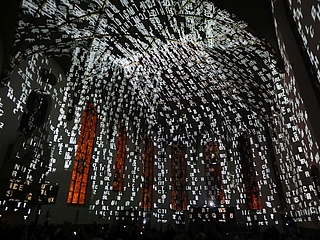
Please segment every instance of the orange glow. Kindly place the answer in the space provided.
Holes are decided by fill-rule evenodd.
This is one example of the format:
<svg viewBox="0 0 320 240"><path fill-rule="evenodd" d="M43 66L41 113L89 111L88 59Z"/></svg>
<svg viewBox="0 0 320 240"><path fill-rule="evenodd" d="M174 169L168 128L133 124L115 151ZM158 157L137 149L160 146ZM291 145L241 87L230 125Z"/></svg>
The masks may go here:
<svg viewBox="0 0 320 240"><path fill-rule="evenodd" d="M87 187L91 158L94 142L96 128L97 122L97 113L93 103L87 103L82 119L82 123L78 142L78 146L74 163L69 190L67 201L67 203L76 204L85 204L86 191Z"/></svg>

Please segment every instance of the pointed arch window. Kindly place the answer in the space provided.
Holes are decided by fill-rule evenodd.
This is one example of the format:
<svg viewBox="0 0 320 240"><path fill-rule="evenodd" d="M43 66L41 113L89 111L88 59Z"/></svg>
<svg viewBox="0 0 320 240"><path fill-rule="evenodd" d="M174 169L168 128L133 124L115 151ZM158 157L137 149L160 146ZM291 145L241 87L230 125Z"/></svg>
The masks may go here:
<svg viewBox="0 0 320 240"><path fill-rule="evenodd" d="M246 197L246 201L248 209L255 210L261 210L262 206L259 187L256 179L254 167L253 162L253 156L251 147L250 138L248 135L243 135L239 137L239 147L241 163L242 166L243 182L245 186Z"/></svg>
<svg viewBox="0 0 320 240"><path fill-rule="evenodd" d="M142 169L143 183L141 193L141 208L145 210L150 210L152 207L152 203L153 181L153 177L154 155L154 145L153 141L151 137L146 137L144 143L144 153L142 157Z"/></svg>
<svg viewBox="0 0 320 240"><path fill-rule="evenodd" d="M171 160L172 182L172 200L171 198L172 205L172 209L177 211L186 210L187 206L186 191L186 168L185 153L184 146L179 141L178 143L174 143L171 147L172 160Z"/></svg>
<svg viewBox="0 0 320 240"><path fill-rule="evenodd" d="M219 153L219 145L212 142L209 142L205 147L204 155L206 179L208 191L208 202L210 206L214 206L224 204L225 202L225 196L222 183L221 161Z"/></svg>
<svg viewBox="0 0 320 240"><path fill-rule="evenodd" d="M81 125L80 134L77 146L78 146L75 158L71 179L67 201L67 203L74 204L85 204L85 200L88 180L89 178L89 172L91 164L91 160L97 123L97 112L95 107L93 103L89 102L86 104L82 119Z"/></svg>
<svg viewBox="0 0 320 240"><path fill-rule="evenodd" d="M47 120L50 113L52 102L51 98L48 93L41 89L35 89L33 90L32 90L28 97L26 104L24 114L23 112L18 130L19 131L25 133L30 133L34 131L37 127L39 127L44 124Z"/></svg>
<svg viewBox="0 0 320 240"><path fill-rule="evenodd" d="M115 191L122 191L123 189L123 177L125 166L126 145L127 141L127 136L125 124L122 120L118 131L118 138L116 147L116 151L117 151L115 164L114 175L114 180L112 185L112 189Z"/></svg>

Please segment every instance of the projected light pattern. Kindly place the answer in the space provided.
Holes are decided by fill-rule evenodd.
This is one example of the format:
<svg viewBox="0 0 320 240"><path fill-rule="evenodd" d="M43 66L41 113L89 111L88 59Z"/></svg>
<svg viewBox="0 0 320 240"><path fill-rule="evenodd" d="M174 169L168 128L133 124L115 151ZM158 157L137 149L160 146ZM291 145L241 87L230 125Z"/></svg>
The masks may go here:
<svg viewBox="0 0 320 240"><path fill-rule="evenodd" d="M248 206L248 209L253 210L260 210L262 209L262 205L260 197L260 193L258 185L256 179L254 166L253 161L253 157L251 148L251 144L250 137L244 134L239 137L239 149L242 168L243 180L245 186L246 196L246 202Z"/></svg>
<svg viewBox="0 0 320 240"><path fill-rule="evenodd" d="M4 164L1 170L1 177L6 179L13 183L5 196L1 194L1 207L0 211L4 214L11 211L19 214L23 214L26 220L32 212L35 206L42 204L55 203L58 192L59 186L53 178L51 181L47 177L48 172L53 173L55 170L54 163L56 163L55 152L57 148L56 144L52 144L53 140L53 132L58 122L55 118L58 114L60 107L58 103L61 99L62 88L55 89L44 80L42 73L43 69L49 69L55 65L54 61L39 54L33 56L19 66L14 72L11 77L18 79L17 82L9 82L7 87L1 89L1 111L3 114L1 117L2 126L1 131L1 136L6 139L6 149L2 147L1 152L5 153L7 151L9 155L3 154L4 160ZM57 79L59 87L63 79L63 75L55 69L53 71ZM2 184L7 182L2 180Z"/></svg>
<svg viewBox="0 0 320 240"><path fill-rule="evenodd" d="M208 193L208 205L210 206L223 205L225 202L224 189L223 191L222 179L221 166L220 162L221 160L219 154L219 147L218 145L213 143L214 142L210 142L206 145L204 154L205 164L205 171L207 183Z"/></svg>
<svg viewBox="0 0 320 240"><path fill-rule="evenodd" d="M173 210L178 211L186 210L187 206L186 191L186 163L185 158L184 147L182 143L181 142L177 142L171 145L171 170L172 178L171 176L172 187L172 191L171 195L172 197L171 201L172 207Z"/></svg>
<svg viewBox="0 0 320 240"><path fill-rule="evenodd" d="M53 99L53 112L59 116L50 118L50 133L52 137L52 157L50 161L48 179L71 170L75 159L77 142L81 125L81 115L87 101L91 100L96 108L99 117L92 154L91 174L89 180L91 192L89 211L108 220L119 219L122 213L127 209L136 211L139 206L144 182L141 178L143 169L142 139L147 134L153 138L155 148L153 182L152 221L163 223L179 219L189 210L208 206L208 183L205 173L205 146L210 142L218 143L221 169L221 187L224 193L224 205L234 207L237 221L252 225L254 220L260 225L279 224L279 193L275 190L283 187L287 203L290 207L289 213L307 222L311 216L318 218L319 212L316 207L319 203L312 188L307 159L319 164L318 147L313 140L306 114L291 72L284 77L277 71L275 58L267 49L267 44L249 32L246 23L236 20L234 16L206 1L80 1L43 1L23 0L21 17L18 26L10 72L19 72L18 79L30 89L30 76L36 75L39 63L33 59L42 59L46 65L50 62L43 54L56 57L70 54L71 65L65 82L50 89ZM252 159L262 206L253 212L248 209L244 175L241 170L242 162L238 148L239 137L246 132L251 136ZM172 204L175 189L173 177L171 145L181 141L184 150L185 172L185 192L181 195L184 207L178 208ZM123 122L126 132L126 141L121 145L124 159L122 177L122 191L113 191L117 150L118 122ZM272 138L281 179L287 186L277 186L271 165L269 144L266 137L270 129L275 132ZM12 78L6 88L6 96L0 99L13 103L16 117L21 115L18 99L23 99L22 92L16 93L12 86L18 81ZM0 104L0 113L8 117L11 112ZM26 58L28 65L21 69L19 64ZM1 130L5 130L8 124L2 124ZM184 211L172 212L175 208Z"/></svg>
<svg viewBox="0 0 320 240"><path fill-rule="evenodd" d="M127 137L126 130L125 126L123 122L120 122L120 124L118 132L117 145L116 149L117 151L115 163L114 178L112 186L112 190L117 191L122 191L123 189L124 171L126 163L125 161Z"/></svg>
<svg viewBox="0 0 320 240"><path fill-rule="evenodd" d="M154 183L153 179L154 157L155 157L154 144L152 138L147 136L144 140L144 152L142 156L142 179L141 200L141 208L145 210L149 210L152 209L153 203L153 187Z"/></svg>
<svg viewBox="0 0 320 240"><path fill-rule="evenodd" d="M318 197L320 196L320 176L319 169L314 165L311 166L311 172L310 170L312 177L313 181L315 186Z"/></svg>
<svg viewBox="0 0 320 240"><path fill-rule="evenodd" d="M311 65L314 69L311 71L314 76L317 80L316 85L318 87L318 91L320 91L320 61L319 57L320 45L319 41L320 37L320 32L319 28L320 20L320 3L315 1L315 2L302 3L301 1L293 0L287 2L290 9L293 19L295 23L303 44L303 47L310 61Z"/></svg>
<svg viewBox="0 0 320 240"><path fill-rule="evenodd" d="M285 75L283 85L277 84L276 96L279 102L282 102L281 108L274 114L275 118L275 132L278 136L274 140L275 151L278 158L279 172L281 180L284 181L283 188L285 195L288 210L288 214L294 218L297 222L311 221L317 224L319 221L319 201L312 178L310 173L312 164L315 164L318 169L320 160L319 151L319 147L312 135L312 130L310 127L307 112L303 104L302 98L297 90L296 81L292 67L287 57L285 44L279 40L280 49L288 69Z"/></svg>

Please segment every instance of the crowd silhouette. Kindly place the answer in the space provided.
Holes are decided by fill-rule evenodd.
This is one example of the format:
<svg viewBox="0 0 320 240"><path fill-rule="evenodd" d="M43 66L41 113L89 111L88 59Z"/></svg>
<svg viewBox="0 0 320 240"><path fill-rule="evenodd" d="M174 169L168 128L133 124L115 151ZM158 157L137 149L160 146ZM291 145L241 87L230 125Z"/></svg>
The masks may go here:
<svg viewBox="0 0 320 240"><path fill-rule="evenodd" d="M307 235L303 235L294 231L281 231L273 225L265 229L260 233L253 231L235 231L231 233L219 228L213 230L208 228L205 232L202 228L195 231L191 229L187 230L176 230L172 225L168 224L165 230L158 230L154 228L147 229L142 226L134 225L129 226L121 225L108 226L94 223L87 225L76 225L69 222L65 222L61 224L54 224L47 222L40 224L25 224L11 225L4 221L0 220L0 239L3 240L64 240L298 240L302 239L307 240L320 240L320 235L311 232Z"/></svg>

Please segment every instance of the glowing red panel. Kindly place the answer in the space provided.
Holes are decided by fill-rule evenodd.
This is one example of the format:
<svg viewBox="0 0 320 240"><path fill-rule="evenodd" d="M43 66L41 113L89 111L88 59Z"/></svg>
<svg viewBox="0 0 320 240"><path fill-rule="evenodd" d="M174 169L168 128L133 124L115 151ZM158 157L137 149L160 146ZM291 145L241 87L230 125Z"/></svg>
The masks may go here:
<svg viewBox="0 0 320 240"><path fill-rule="evenodd" d="M97 122L97 114L96 109L92 103L87 103L82 119L82 123L78 142L78 146L74 163L69 190L68 196L67 203L76 204L85 204L85 199L91 160L94 142L96 128Z"/></svg>

